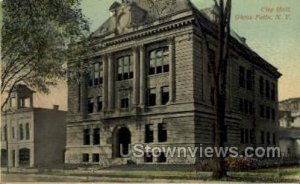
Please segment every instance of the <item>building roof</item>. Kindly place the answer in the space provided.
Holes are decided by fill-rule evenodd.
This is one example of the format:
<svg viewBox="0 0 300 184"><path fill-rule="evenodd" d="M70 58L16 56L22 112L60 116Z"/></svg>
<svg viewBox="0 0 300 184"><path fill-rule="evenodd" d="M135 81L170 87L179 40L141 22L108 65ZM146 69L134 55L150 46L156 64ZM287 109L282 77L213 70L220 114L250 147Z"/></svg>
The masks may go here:
<svg viewBox="0 0 300 184"><path fill-rule="evenodd" d="M168 0L152 2L148 0L130 0L122 2L122 4L114 2L110 9L118 9L122 12L116 16L116 11L112 12L112 15L94 32L91 35L92 38L112 38L117 35L125 33L129 33L151 26L151 22L152 23L158 20L168 20L168 18L177 15L181 13L190 11L194 14L200 14L212 23L215 21L212 15L217 13L215 6L203 9L200 10L191 3L190 0ZM277 70L277 68L270 64L266 61L249 47L246 43L246 39L238 34L233 30L231 30L231 36L240 44L247 50L247 54L253 58L252 60L257 63L275 76L280 78L281 74ZM118 27L117 23L122 15L124 14L126 7L133 13L129 19L137 19L128 25L126 26L131 28L127 31L123 31L118 32Z"/></svg>

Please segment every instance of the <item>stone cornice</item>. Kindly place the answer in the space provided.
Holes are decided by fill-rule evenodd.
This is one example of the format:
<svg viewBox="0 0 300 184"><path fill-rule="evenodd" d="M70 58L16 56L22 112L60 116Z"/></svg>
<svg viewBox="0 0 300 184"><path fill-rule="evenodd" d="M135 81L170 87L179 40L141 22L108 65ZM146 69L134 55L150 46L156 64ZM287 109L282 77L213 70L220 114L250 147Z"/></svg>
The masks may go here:
<svg viewBox="0 0 300 184"><path fill-rule="evenodd" d="M117 44L143 38L144 37L154 35L163 32L182 27L192 24L194 20L194 16L190 15L182 18L173 20L168 22L163 22L165 23L155 25L136 31L122 35L116 36L112 38L108 38L103 40L99 40L99 43L97 43L94 46L98 48L103 48L111 46ZM96 43L98 38L95 38Z"/></svg>

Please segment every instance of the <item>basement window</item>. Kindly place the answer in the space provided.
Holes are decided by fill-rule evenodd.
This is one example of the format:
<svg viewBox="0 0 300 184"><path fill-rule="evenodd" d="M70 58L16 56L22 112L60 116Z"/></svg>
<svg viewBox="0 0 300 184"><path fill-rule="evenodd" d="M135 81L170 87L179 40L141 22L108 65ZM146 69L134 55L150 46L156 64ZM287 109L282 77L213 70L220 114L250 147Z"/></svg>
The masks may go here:
<svg viewBox="0 0 300 184"><path fill-rule="evenodd" d="M98 163L100 160L100 155L98 154L93 154L92 156L92 160L94 163Z"/></svg>
<svg viewBox="0 0 300 184"><path fill-rule="evenodd" d="M89 154L85 153L83 154L82 155L82 162L86 162L85 163L89 162Z"/></svg>
<svg viewBox="0 0 300 184"><path fill-rule="evenodd" d="M144 162L147 163L152 163L153 161L153 154L150 152L148 152L144 154Z"/></svg>
<svg viewBox="0 0 300 184"><path fill-rule="evenodd" d="M158 159L157 160L158 163L164 163L168 160L167 159L164 152L161 152L159 155Z"/></svg>

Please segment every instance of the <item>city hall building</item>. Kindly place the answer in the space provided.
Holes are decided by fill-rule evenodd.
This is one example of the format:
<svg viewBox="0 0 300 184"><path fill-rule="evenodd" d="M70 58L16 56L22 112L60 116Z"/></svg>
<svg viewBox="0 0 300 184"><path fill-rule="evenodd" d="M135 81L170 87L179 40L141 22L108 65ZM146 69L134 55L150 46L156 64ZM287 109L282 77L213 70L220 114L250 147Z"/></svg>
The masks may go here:
<svg viewBox="0 0 300 184"><path fill-rule="evenodd" d="M131 161L138 164L149 163L196 163L200 158L191 157L185 158L169 157L162 153L156 158L149 153L147 157L135 158L131 156L127 158L120 158L120 144L126 154L130 149L128 145L140 144L161 147L188 146L192 147L213 145L214 137L213 133L215 114L213 110L214 102L212 83L212 73L207 61L214 59L214 53L217 46L216 34L217 30L215 22L217 17L214 8L199 10L188 0L159 0L154 2L142 0L133 0L113 3L110 8L111 16L90 36L93 40L92 49L96 51L87 58L83 59L80 66L75 62L69 62L70 71L73 67L90 67L88 75L80 74L76 80L69 80L68 88L67 143L66 149L65 162L73 164L91 164L108 165L116 163L122 164ZM225 131L226 135L226 145L234 145L242 148L246 146L270 146L277 145L278 120L277 85L278 79L281 75L276 68L266 61L247 46L246 39L233 32L230 41L230 51L228 67L228 81Z"/></svg>

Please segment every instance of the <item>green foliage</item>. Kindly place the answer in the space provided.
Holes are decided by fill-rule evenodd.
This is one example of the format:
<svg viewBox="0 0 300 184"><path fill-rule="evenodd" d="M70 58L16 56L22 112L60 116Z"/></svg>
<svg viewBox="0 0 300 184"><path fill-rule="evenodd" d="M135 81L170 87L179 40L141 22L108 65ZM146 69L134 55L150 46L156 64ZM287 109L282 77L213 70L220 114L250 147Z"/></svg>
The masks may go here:
<svg viewBox="0 0 300 184"><path fill-rule="evenodd" d="M86 40L89 29L88 23L81 11L80 6L80 0L4 0L2 4L3 12L2 43L2 53L1 57L2 61L1 70L2 68L1 83L1 95L5 92L9 93L16 83L24 83L38 91L48 93L49 86L56 85L57 80L65 76L65 69L63 66L70 57L76 57L76 53L83 54L79 50L83 47L72 47L72 51L68 46L82 40ZM4 104L1 105L3 109Z"/></svg>

